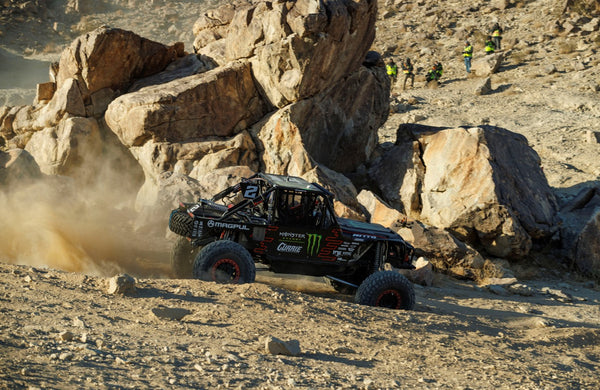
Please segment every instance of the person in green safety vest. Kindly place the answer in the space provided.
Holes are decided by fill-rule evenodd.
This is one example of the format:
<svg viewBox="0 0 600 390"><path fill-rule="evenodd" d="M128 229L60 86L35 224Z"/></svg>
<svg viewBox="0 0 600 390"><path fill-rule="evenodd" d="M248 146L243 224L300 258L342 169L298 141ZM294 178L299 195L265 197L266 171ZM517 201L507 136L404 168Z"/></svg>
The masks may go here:
<svg viewBox="0 0 600 390"><path fill-rule="evenodd" d="M491 39L491 36L487 36L485 43L485 53L489 55L489 54L493 54L496 48L495 44L494 43Z"/></svg>
<svg viewBox="0 0 600 390"><path fill-rule="evenodd" d="M402 68L403 72L405 75L402 89L405 90L407 80L410 78L411 79L411 83L410 87L413 88L414 86L414 80L415 76L413 72L414 67L412 63L411 62L410 58L406 58L406 59L402 64Z"/></svg>
<svg viewBox="0 0 600 390"><path fill-rule="evenodd" d="M439 81L443 73L443 69L442 65L439 61L434 63L433 67L430 69L426 75L426 84L427 84L432 81Z"/></svg>
<svg viewBox="0 0 600 390"><path fill-rule="evenodd" d="M471 61L473 54L473 48L469 41L465 41L465 47L463 50L464 61L466 69L466 72L469 73L471 72Z"/></svg>
<svg viewBox="0 0 600 390"><path fill-rule="evenodd" d="M501 44L502 34L503 30L502 29L498 23L495 23L493 27L492 26L491 35L492 39L495 45L496 50L501 50Z"/></svg>
<svg viewBox="0 0 600 390"><path fill-rule="evenodd" d="M388 75L391 79L394 84L396 82L397 74L397 66L394 61L392 58L386 66L387 73Z"/></svg>

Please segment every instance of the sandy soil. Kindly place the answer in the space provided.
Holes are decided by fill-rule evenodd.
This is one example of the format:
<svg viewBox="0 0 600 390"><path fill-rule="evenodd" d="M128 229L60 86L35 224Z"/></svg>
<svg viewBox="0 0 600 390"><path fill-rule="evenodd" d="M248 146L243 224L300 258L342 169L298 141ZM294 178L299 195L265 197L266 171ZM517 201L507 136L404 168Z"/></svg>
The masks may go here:
<svg viewBox="0 0 600 390"><path fill-rule="evenodd" d="M498 295L485 288L439 276L432 288L417 287L417 304L414 311L394 311L355 305L349 296L337 295L318 279L310 278L274 278L272 274L259 272L257 284L227 286L193 280L137 279L137 291L127 296L107 294L107 279L38 268L0 264L0 349L0 385L9 388L276 388L337 388L542 389L590 389L599 387L600 351L600 292L589 283L551 277L523 282L518 293ZM265 337L300 341L300 354L296 356L273 355L265 351ZM185 310L189 313L179 320L162 318L152 313L165 308Z"/></svg>

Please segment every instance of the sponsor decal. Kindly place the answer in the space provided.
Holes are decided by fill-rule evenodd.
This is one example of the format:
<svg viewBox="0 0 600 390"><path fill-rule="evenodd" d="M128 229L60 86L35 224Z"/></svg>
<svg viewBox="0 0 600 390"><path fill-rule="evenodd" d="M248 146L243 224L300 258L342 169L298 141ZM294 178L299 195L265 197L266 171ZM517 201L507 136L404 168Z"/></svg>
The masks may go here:
<svg viewBox="0 0 600 390"><path fill-rule="evenodd" d="M303 239L305 238L305 234L303 233L285 232L280 232L279 235L284 238L299 238Z"/></svg>
<svg viewBox="0 0 600 390"><path fill-rule="evenodd" d="M197 237L201 235L202 233L202 221L197 219L196 218L193 222L192 237Z"/></svg>
<svg viewBox="0 0 600 390"><path fill-rule="evenodd" d="M299 254L301 251L303 247L302 246L292 245L288 244L284 242L281 242L277 247L277 251L281 252Z"/></svg>
<svg viewBox="0 0 600 390"><path fill-rule="evenodd" d="M309 256L315 256L319 251L321 243L322 236L317 234L308 234L307 253L308 251Z"/></svg>
<svg viewBox="0 0 600 390"><path fill-rule="evenodd" d="M372 240L376 240L377 238L377 236L366 234L353 233L352 237L357 240L361 241L367 239Z"/></svg>
<svg viewBox="0 0 600 390"><path fill-rule="evenodd" d="M296 244L304 244L304 241L306 236L304 233L284 232L280 232L279 235L280 240L283 241Z"/></svg>
<svg viewBox="0 0 600 390"><path fill-rule="evenodd" d="M213 220L208 220L206 225L210 228L216 228L235 229L249 231L249 227L243 224L221 222Z"/></svg>
<svg viewBox="0 0 600 390"><path fill-rule="evenodd" d="M198 204L196 204L194 205L188 209L188 212L194 213L199 207L200 209L200 205Z"/></svg>

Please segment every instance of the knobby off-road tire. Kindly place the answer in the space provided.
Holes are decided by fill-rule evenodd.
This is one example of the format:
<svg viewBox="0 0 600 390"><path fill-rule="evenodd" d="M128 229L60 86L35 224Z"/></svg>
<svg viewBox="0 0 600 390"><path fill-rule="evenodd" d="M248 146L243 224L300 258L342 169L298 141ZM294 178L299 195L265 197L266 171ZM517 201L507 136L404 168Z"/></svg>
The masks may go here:
<svg viewBox="0 0 600 390"><path fill-rule="evenodd" d="M178 237L171 249L171 268L176 278L193 278L193 267L196 256L201 248L193 246L185 237Z"/></svg>
<svg viewBox="0 0 600 390"><path fill-rule="evenodd" d="M415 304L415 294L413 285L405 276L393 271L379 271L367 277L359 287L355 296L355 302L364 305L390 308L395 309L412 310Z"/></svg>
<svg viewBox="0 0 600 390"><path fill-rule="evenodd" d="M207 281L212 281L220 283L230 283L234 284L251 283L255 281L256 269L255 264L249 252L242 246L235 242L227 240L219 240L211 243L205 246L197 255L194 263L193 272L195 278Z"/></svg>
<svg viewBox="0 0 600 390"><path fill-rule="evenodd" d="M185 212L181 211L173 211L170 216L169 221L169 229L175 233L181 236L187 237L191 237L193 229L193 218Z"/></svg>

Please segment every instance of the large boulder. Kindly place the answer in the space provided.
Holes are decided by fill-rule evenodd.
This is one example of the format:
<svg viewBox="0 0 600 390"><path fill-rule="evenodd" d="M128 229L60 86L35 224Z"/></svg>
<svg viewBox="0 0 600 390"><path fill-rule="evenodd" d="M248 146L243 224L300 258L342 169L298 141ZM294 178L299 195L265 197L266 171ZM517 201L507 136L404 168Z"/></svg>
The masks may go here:
<svg viewBox="0 0 600 390"><path fill-rule="evenodd" d="M371 167L372 176L386 199L401 203L407 214L434 226L448 229L461 240L483 247L489 253L498 257L521 257L527 254L531 247L531 238L539 239L551 236L555 232L557 204L553 194L541 169L539 156L528 145L525 137L503 129L491 127L447 129L413 125L406 125L401 127L398 133L397 145L386 152ZM406 154L398 165L399 153ZM396 170L405 171L397 174L387 174Z"/></svg>
<svg viewBox="0 0 600 390"><path fill-rule="evenodd" d="M417 256L425 256L438 270L446 272L455 276L471 279L476 279L479 270L484 267L485 261L479 252L473 248L459 240L446 230L427 225L417 221L413 221L402 225L395 229L404 239L413 245Z"/></svg>
<svg viewBox="0 0 600 390"><path fill-rule="evenodd" d="M600 205L587 222L581 231L576 242L574 254L574 264L576 264L578 270L585 274L593 276L600 281Z"/></svg>
<svg viewBox="0 0 600 390"><path fill-rule="evenodd" d="M142 78L162 71L170 63L184 53L178 45L168 46L143 38L132 32L115 28L101 27L89 33L81 36L61 53L56 81L58 90L68 80L73 78L78 79L82 94L86 98L91 93L104 88L125 91L134 79Z"/></svg>
<svg viewBox="0 0 600 390"><path fill-rule="evenodd" d="M78 170L95 163L95 159L102 154L103 143L97 122L94 118L72 117L62 121L55 127L49 127L33 133L25 149L34 157L43 173L51 175L76 175ZM88 175L94 172L86 172L82 174Z"/></svg>
<svg viewBox="0 0 600 390"><path fill-rule="evenodd" d="M600 280L600 187L594 186L584 188L571 200L562 206L559 214L561 219L560 230L560 241L564 256L582 273L593 276Z"/></svg>
<svg viewBox="0 0 600 390"><path fill-rule="evenodd" d="M165 171L151 181L146 181L138 193L135 206L139 213L136 223L137 229L149 231L164 232L164 216L168 215L168 211L177 207L179 202L193 202L201 198L210 198L220 191L238 182L243 178L252 176L255 172L244 166L231 166L216 169L201 176L197 180L187 175L169 171Z"/></svg>
<svg viewBox="0 0 600 390"><path fill-rule="evenodd" d="M71 78L64 81L48 103L42 106L35 114L35 118L31 124L31 128L37 130L47 127L56 125L64 116L71 116L86 117L86 110L79 86L79 82L75 78Z"/></svg>
<svg viewBox="0 0 600 390"><path fill-rule="evenodd" d="M254 76L265 92L271 104L278 107L312 96L332 86L359 68L375 37L375 24L377 13L377 0L360 1L336 0L324 2L317 0L301 0L293 2L271 2L253 1L225 5L222 10L201 16L193 29L196 35L195 50L224 63L247 57L252 64ZM211 19L216 14L217 18Z"/></svg>
<svg viewBox="0 0 600 390"><path fill-rule="evenodd" d="M309 182L315 182L321 185L330 192L334 194L335 198L347 206L356 210L360 207L356 199L357 197L357 191L351 180L346 177L342 174L332 170L322 165L317 165L316 167L302 175L302 178Z"/></svg>
<svg viewBox="0 0 600 390"><path fill-rule="evenodd" d="M22 184L28 181L38 179L43 176L34 158L26 151L22 149L11 149L5 152L0 151L0 187L7 187L20 183Z"/></svg>
<svg viewBox="0 0 600 390"><path fill-rule="evenodd" d="M476 75L482 77L486 77L490 76L498 71L501 65L504 58L504 54L505 53L501 52L483 56L474 59L471 68L471 72Z"/></svg>
<svg viewBox="0 0 600 390"><path fill-rule="evenodd" d="M262 118L268 110L253 81L250 70L250 64L246 62L236 62L204 73L177 79L167 83L143 88L139 91L122 95L110 104L105 115L106 122L112 131L116 133L123 144L129 147L142 145L150 139L157 141L180 142L212 136L228 137L240 132Z"/></svg>
<svg viewBox="0 0 600 390"><path fill-rule="evenodd" d="M380 224L386 227L394 227L406 222L407 218L404 214L392 208L388 205L379 197L370 191L362 189L356 198L367 213L369 222Z"/></svg>
<svg viewBox="0 0 600 390"><path fill-rule="evenodd" d="M213 137L184 142L156 142L150 141L140 146L134 146L129 149L144 171L147 179L153 180L166 171L172 171L189 176L196 179L215 169L231 166L243 165L254 168L258 168L258 162L253 141L248 132L244 131L236 136L227 138Z"/></svg>
<svg viewBox="0 0 600 390"><path fill-rule="evenodd" d="M165 205L165 199L171 204L175 201L167 196L173 191L165 191L165 188L171 188L173 178L181 176L187 177L189 181L197 181L205 184L207 178L214 182L214 176L208 176L220 170L231 167L246 167L235 170L249 175L258 170L258 162L254 144L248 132L244 131L236 136L228 138L211 137L195 141L176 143L150 141L140 146L128 148L142 168L145 178L144 184L139 192L136 203L136 208L152 207L153 203L158 201ZM172 172L179 176L165 176L165 172ZM206 196L210 197L215 194L204 192ZM209 190L214 190L213 186L208 186ZM165 183L165 177L170 179ZM232 177L229 173L225 177Z"/></svg>
<svg viewBox="0 0 600 390"><path fill-rule="evenodd" d="M342 173L352 172L369 159L377 145L377 130L385 121L389 112L389 78L382 67L367 68L363 66L343 81L311 98L302 100L287 106L274 113L254 131L261 144L262 156L267 172L288 174L301 176L313 167L315 162Z"/></svg>

